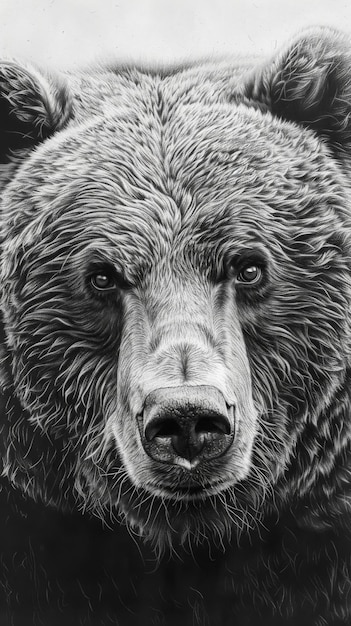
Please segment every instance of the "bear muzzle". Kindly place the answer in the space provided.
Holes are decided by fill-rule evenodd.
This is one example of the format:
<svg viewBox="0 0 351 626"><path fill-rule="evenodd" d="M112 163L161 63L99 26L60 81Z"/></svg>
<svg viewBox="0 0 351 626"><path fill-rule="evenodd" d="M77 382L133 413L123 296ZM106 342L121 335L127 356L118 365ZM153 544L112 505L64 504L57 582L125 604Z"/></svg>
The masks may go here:
<svg viewBox="0 0 351 626"><path fill-rule="evenodd" d="M138 423L141 440L144 450L153 460L192 469L202 461L212 460L225 454L233 443L235 434L235 409L233 405L229 406L221 392L215 387L206 385L184 386L159 388L148 394L145 401L143 411L138 417Z"/></svg>

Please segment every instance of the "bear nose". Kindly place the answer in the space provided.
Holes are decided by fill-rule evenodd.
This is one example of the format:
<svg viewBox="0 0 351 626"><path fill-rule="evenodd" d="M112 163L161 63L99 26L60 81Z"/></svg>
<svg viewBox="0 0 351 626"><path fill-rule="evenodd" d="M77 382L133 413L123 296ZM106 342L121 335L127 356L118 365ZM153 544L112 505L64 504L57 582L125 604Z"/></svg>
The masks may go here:
<svg viewBox="0 0 351 626"><path fill-rule="evenodd" d="M196 465L200 460L217 458L227 451L234 439L234 407L227 405L221 392L213 386L183 386L179 387L157 389L148 395L145 402L143 414L139 419L139 428L143 446L147 454L155 460L168 463L184 465L184 460L187 464Z"/></svg>

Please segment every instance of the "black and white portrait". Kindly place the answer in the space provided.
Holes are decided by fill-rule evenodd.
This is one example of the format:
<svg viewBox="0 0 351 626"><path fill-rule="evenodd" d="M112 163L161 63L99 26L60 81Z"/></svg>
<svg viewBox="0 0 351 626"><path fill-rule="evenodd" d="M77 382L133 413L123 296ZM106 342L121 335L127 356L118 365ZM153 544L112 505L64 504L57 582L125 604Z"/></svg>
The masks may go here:
<svg viewBox="0 0 351 626"><path fill-rule="evenodd" d="M0 626L348 626L351 621L351 8L345 2L224 0L200 2L63 0L0 1Z"/></svg>

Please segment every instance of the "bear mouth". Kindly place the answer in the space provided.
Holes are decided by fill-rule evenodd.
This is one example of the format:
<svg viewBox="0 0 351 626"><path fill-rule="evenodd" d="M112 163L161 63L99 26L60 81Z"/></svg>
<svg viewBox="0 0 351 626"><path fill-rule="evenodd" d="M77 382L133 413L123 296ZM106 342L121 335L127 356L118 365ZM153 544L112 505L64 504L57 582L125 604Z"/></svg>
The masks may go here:
<svg viewBox="0 0 351 626"><path fill-rule="evenodd" d="M203 484L184 484L174 485L162 484L152 485L151 490L154 494L167 500L189 502L199 500L204 501L208 498L215 496L226 489L228 485L226 481L217 480Z"/></svg>
<svg viewBox="0 0 351 626"><path fill-rule="evenodd" d="M186 501L197 500L199 499L204 500L211 495L214 495L217 491L214 485L203 486L197 486L181 487L174 489L170 490L164 490L164 496L174 500L182 500Z"/></svg>

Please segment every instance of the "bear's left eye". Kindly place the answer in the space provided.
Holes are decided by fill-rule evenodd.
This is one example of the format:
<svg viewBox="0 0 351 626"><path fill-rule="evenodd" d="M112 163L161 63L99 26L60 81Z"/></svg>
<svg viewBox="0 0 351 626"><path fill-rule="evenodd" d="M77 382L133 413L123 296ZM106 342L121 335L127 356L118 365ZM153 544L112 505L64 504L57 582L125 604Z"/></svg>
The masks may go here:
<svg viewBox="0 0 351 626"><path fill-rule="evenodd" d="M262 269L259 265L251 264L242 268L238 273L236 277L236 283L248 284L252 285L257 284L261 281L262 275Z"/></svg>

